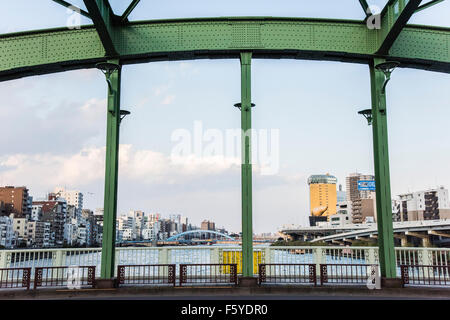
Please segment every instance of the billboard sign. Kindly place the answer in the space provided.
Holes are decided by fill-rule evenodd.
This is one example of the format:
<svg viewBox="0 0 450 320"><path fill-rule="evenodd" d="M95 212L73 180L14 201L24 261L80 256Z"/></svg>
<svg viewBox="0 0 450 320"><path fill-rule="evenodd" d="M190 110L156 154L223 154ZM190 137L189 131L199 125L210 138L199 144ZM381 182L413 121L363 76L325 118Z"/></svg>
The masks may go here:
<svg viewBox="0 0 450 320"><path fill-rule="evenodd" d="M375 191L375 181L373 180L361 180L359 181L358 182L358 190L363 191Z"/></svg>

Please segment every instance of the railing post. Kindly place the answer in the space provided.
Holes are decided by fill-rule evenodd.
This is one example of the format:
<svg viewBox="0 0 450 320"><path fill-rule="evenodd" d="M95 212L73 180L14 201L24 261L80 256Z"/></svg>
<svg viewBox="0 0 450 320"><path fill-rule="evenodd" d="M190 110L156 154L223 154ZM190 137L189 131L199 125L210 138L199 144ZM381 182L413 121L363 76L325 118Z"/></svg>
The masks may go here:
<svg viewBox="0 0 450 320"><path fill-rule="evenodd" d="M119 286L125 282L125 266L119 265L117 268L117 282L118 286Z"/></svg>
<svg viewBox="0 0 450 320"><path fill-rule="evenodd" d="M366 264L377 264L377 262L375 256L375 248L369 248L367 251L366 260L367 258Z"/></svg>
<svg viewBox="0 0 450 320"><path fill-rule="evenodd" d="M320 247L315 247L313 250L313 256L316 267L316 275L319 276L320 276L320 269L321 271L320 265L324 262L323 259L323 251L324 249Z"/></svg>
<svg viewBox="0 0 450 320"><path fill-rule="evenodd" d="M419 248L419 255L418 253L419 260L419 264L422 265L433 265L433 254L432 250L425 248Z"/></svg>
<svg viewBox="0 0 450 320"><path fill-rule="evenodd" d="M263 263L266 264L271 264L272 260L272 259L271 255L272 251L270 247L266 247L265 249L264 247L264 258ZM271 268L269 268L265 270L266 275L270 275ZM259 265L258 267L258 273L259 271Z"/></svg>
<svg viewBox="0 0 450 320"><path fill-rule="evenodd" d="M220 253L219 248L212 248L214 249L210 249L210 258L211 264L219 264L220 262Z"/></svg>
<svg viewBox="0 0 450 320"><path fill-rule="evenodd" d="M56 250L58 251L54 252L55 254L53 257L53 259L52 266L55 267L63 266L64 264L64 259L66 255L66 252L62 250Z"/></svg>
<svg viewBox="0 0 450 320"><path fill-rule="evenodd" d="M25 268L23 269L22 280L22 287L26 287L28 291L30 288L31 270L31 268Z"/></svg>
<svg viewBox="0 0 450 320"><path fill-rule="evenodd" d="M403 265L399 268L401 268L401 275L402 283L402 287L405 287L406 284L409 284L409 270L408 265Z"/></svg>
<svg viewBox="0 0 450 320"><path fill-rule="evenodd" d="M158 261L159 264L168 264L168 250L167 248L163 248L159 250L159 254Z"/></svg>
<svg viewBox="0 0 450 320"><path fill-rule="evenodd" d="M34 284L33 288L36 290L42 284L43 268L41 267L36 267L35 270Z"/></svg>
<svg viewBox="0 0 450 320"><path fill-rule="evenodd" d="M163 248L159 250L159 254L158 261L159 264L163 264L165 265L169 264L169 252L168 248L164 248L163 246ZM165 269L167 268L163 268L162 271L162 276L164 277L168 276L168 270Z"/></svg>
<svg viewBox="0 0 450 320"><path fill-rule="evenodd" d="M11 255L11 253L7 251L0 251L0 268L7 268L8 266L8 261L7 257Z"/></svg>
<svg viewBox="0 0 450 320"><path fill-rule="evenodd" d="M271 257L272 259L271 255L272 251L270 247L266 247L265 249L264 247L264 263L266 264L270 264L272 260Z"/></svg>

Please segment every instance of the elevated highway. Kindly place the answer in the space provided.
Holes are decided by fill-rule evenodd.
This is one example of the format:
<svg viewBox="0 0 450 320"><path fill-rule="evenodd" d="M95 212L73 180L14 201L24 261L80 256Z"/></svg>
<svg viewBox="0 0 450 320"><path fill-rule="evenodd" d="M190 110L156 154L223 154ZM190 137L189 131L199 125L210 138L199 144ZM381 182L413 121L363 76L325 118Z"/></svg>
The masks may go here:
<svg viewBox="0 0 450 320"><path fill-rule="evenodd" d="M377 241L378 232L376 224L362 224L360 225L353 225L334 227L310 227L288 230L281 230L281 232L294 238L312 239L311 242L328 242L336 244L349 244L355 241ZM421 241L423 246L427 247L438 242L443 245L450 245L450 220L444 220L417 221L403 222L393 222L394 239L399 239L402 246L406 246L410 242L417 242L418 238Z"/></svg>

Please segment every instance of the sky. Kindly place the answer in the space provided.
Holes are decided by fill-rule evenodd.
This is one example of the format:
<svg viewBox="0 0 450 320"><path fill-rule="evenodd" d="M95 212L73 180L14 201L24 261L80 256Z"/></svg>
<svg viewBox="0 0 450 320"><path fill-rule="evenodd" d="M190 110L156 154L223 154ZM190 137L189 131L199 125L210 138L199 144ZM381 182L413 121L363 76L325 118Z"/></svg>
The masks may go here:
<svg viewBox="0 0 450 320"><path fill-rule="evenodd" d="M209 219L231 231L239 231L241 226L241 195L240 168L234 157L221 162L217 157L192 154L187 161L176 162L171 155L177 143L173 138L175 132L193 132L200 122L204 133L209 129L223 131L240 128L240 114L233 104L240 101L240 68L238 59L171 62L156 62L123 67L121 106L132 112L121 124L118 205L119 215L135 210L187 216L193 224L200 225L202 220ZM252 112L252 125L259 132L274 130L279 133L279 170L274 174L264 174L261 167L255 166L253 177L253 218L254 232L275 232L283 224L307 225L309 210L307 178L312 174L332 173L345 188L345 176L356 171L366 174L373 174L372 130L357 112L370 106L370 87L368 66L347 63L292 60L254 60L252 64L252 99L256 106ZM58 185L84 192L86 208L94 209L103 206L104 172L106 129L106 85L103 74L97 70L80 70L0 82L0 106L2 110L0 169L0 185L26 185L35 199L42 198ZM450 115L450 76L446 74L401 68L395 70L387 89L391 186L393 197L404 192L421 190L441 185L450 188L450 131L447 126ZM362 19L364 15L358 1L233 1L154 1L142 0L129 20L137 20L192 17L235 16L284 16ZM65 26L68 15L65 8L46 0L0 2L0 33ZM411 19L410 23L450 27L450 0L418 13ZM119 14L124 10L128 1L112 0L113 9ZM386 1L368 1L381 8ZM83 8L82 1L71 1ZM83 18L82 24L90 24L89 19Z"/></svg>

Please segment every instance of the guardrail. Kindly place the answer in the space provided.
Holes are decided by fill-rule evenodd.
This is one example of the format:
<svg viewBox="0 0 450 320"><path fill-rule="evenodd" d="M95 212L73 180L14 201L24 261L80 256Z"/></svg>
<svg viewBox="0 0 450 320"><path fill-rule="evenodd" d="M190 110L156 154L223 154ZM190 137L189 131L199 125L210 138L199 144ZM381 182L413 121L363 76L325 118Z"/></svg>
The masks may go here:
<svg viewBox="0 0 450 320"><path fill-rule="evenodd" d="M34 289L41 287L66 287L76 289L87 286L94 287L95 283L95 266L80 266L70 267L39 267L35 268Z"/></svg>
<svg viewBox="0 0 450 320"><path fill-rule="evenodd" d="M30 289L31 268L4 268L0 270L0 288L24 288L28 290Z"/></svg>
<svg viewBox="0 0 450 320"><path fill-rule="evenodd" d="M187 285L201 285L220 284L237 285L238 278L237 275L237 264L180 264L180 271L179 282L180 286Z"/></svg>
<svg viewBox="0 0 450 320"><path fill-rule="evenodd" d="M163 265L118 265L117 275L118 285L143 285L147 284L158 285L176 285L176 276L175 272L176 266L175 264L167 264Z"/></svg>
<svg viewBox="0 0 450 320"><path fill-rule="evenodd" d="M133 247L116 247L116 261L115 272L118 265L142 265L175 264L178 276L180 264L219 263L226 263L237 264L237 273L241 274L242 251L240 246L174 246L170 247L145 247L141 248ZM254 274L258 274L258 264L316 264L316 275L320 276L320 264L379 264L378 247L353 247L331 246L322 247L304 246L287 246L281 247L275 246L267 247L254 245ZM68 249L34 249L0 250L0 268L32 268L31 280L34 280L34 267L52 267L78 265L83 266L96 266L96 276L100 277L101 253L101 248L88 248ZM400 278L400 265L450 265L450 248L415 248L397 247L395 250L397 266L397 274Z"/></svg>
<svg viewBox="0 0 450 320"><path fill-rule="evenodd" d="M305 284L311 284L315 286L317 285L316 268L316 264L260 264L258 273L259 279L259 284L267 283L278 284L296 284L300 283Z"/></svg>
<svg viewBox="0 0 450 320"><path fill-rule="evenodd" d="M334 285L338 284L353 285L365 285L369 282L375 285L375 277L372 277L376 274L379 267L378 265L366 264L320 264L320 285L329 284L330 283Z"/></svg>
<svg viewBox="0 0 450 320"><path fill-rule="evenodd" d="M432 265L401 265L401 276L403 288L404 287L409 285L414 286L450 286L450 265L446 266Z"/></svg>

